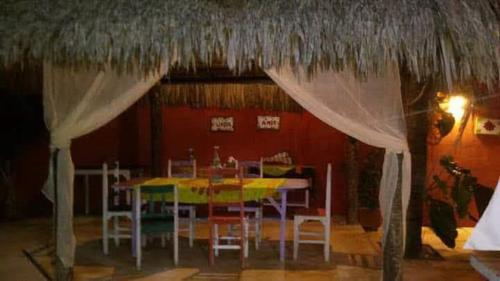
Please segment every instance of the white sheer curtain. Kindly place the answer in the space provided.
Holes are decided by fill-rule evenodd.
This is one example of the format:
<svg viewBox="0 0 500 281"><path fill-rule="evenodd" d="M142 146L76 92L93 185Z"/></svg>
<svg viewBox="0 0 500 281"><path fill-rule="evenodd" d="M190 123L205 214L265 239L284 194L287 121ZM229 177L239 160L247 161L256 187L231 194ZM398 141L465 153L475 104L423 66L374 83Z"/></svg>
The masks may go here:
<svg viewBox="0 0 500 281"><path fill-rule="evenodd" d="M465 249L472 249L486 251L500 251L500 225L499 221L500 207L500 178L495 190L495 191L479 221L474 228L470 237L464 246Z"/></svg>
<svg viewBox="0 0 500 281"><path fill-rule="evenodd" d="M405 221L411 186L411 160L406 137L406 129L401 96L399 71L397 66L389 66L385 75L371 75L362 80L355 78L352 71L335 72L329 71L316 73L309 79L303 71L299 70L298 75L290 67L277 70L272 68L265 72L288 94L303 107L325 123L355 138L368 144L386 149L379 200L384 221L384 242L385 240L398 178L398 164L397 153L404 153L402 187L403 225Z"/></svg>
<svg viewBox="0 0 500 281"><path fill-rule="evenodd" d="M44 112L45 122L51 137L51 160L47 182L43 192L53 202L57 199L57 255L65 267L71 267L74 262L75 239L73 233L73 186L74 168L70 151L71 140L95 130L110 121L134 103L156 83L163 73L163 69L146 77L140 74L131 75L119 75L111 69L103 70L92 69L75 71L71 69L56 66L49 63L44 63L43 72L44 86ZM57 166L57 179L54 183L54 162ZM57 182L57 195L54 194L54 186Z"/></svg>

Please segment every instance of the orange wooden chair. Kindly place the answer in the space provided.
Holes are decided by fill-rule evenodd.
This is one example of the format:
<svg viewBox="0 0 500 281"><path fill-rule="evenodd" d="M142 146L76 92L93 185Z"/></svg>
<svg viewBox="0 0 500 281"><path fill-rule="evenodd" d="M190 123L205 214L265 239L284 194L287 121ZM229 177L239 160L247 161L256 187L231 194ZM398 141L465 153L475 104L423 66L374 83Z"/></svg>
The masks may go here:
<svg viewBox="0 0 500 281"><path fill-rule="evenodd" d="M214 260L220 250L240 250L240 257L241 267L244 267L244 260L248 253L248 222L245 217L244 210L243 185L243 170L232 168L208 168L209 185L208 190L208 219L210 231L209 240L209 261L210 265L214 265ZM239 236L219 236L219 225L240 225L239 232ZM217 199L217 194L221 192L232 192L237 193L237 198L230 202L223 200ZM227 213L227 207L239 207L239 212ZM236 179L237 182L227 183L227 179ZM237 241L240 243L231 243Z"/></svg>

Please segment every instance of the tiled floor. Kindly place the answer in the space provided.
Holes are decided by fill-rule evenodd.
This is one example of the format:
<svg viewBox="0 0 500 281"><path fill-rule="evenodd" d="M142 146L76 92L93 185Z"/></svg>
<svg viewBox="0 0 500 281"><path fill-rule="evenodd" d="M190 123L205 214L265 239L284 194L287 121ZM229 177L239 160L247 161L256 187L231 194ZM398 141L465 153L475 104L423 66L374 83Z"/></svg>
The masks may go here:
<svg viewBox="0 0 500 281"><path fill-rule="evenodd" d="M75 280L184 280L188 281L237 280L274 280L380 280L380 233L366 233L358 226L348 226L335 223L332 228L332 263L323 263L321 246L313 245L301 246L298 262L291 261L291 242L287 244L287 261L285 265L278 262L278 239L279 225L277 220L265 220L264 225L263 245L259 251L251 249L245 270L239 270L238 252L224 252L216 260L216 265L209 268L207 260L207 229L204 221L197 224L197 239L193 248L189 248L186 238L181 239L180 252L180 264L176 267L172 266L171 247L161 248L157 240L149 243L144 252L143 271L135 271L134 260L130 255L130 245L127 241L116 247L110 242L110 256L104 256L101 251L100 236L100 217L80 217L75 219L75 229L78 242L75 271ZM0 224L0 280L11 281L45 280L22 253L22 249L33 250L49 241L51 228L49 219L39 219ZM471 252L460 250L471 229L460 229L456 250L451 250L446 248L431 231L425 228L423 237L425 243L429 244L443 256L444 260L424 260L406 261L404 265L405 280L483 280L469 265L468 259ZM50 271L50 260L46 255L48 251L40 250L34 255L38 263ZM290 221L287 240L290 242L292 231Z"/></svg>

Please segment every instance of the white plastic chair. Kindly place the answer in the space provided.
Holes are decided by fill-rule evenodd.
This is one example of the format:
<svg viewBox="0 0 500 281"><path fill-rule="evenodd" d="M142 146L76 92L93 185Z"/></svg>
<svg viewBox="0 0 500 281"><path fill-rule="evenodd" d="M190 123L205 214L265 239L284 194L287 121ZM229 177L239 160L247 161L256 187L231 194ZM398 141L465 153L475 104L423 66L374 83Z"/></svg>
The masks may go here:
<svg viewBox="0 0 500 281"><path fill-rule="evenodd" d="M324 244L324 258L325 262L328 262L330 258L330 236L331 214L331 195L332 173L331 163L329 163L327 168L326 191L325 209L306 210L306 214L299 214L294 216L294 228L293 251L293 259L297 261L298 255L298 248L300 243L305 244ZM304 222L308 222L310 221L316 221L321 223L323 227L323 231L321 232L301 231L301 226ZM322 239L307 239L301 240L302 235L310 238L315 237L319 237Z"/></svg>
<svg viewBox="0 0 500 281"><path fill-rule="evenodd" d="M190 160L176 160L168 159L167 174L168 177L189 178L196 178L197 170L196 159ZM188 214L188 218L180 218L184 226L179 227L179 232L188 232L189 240L189 246L192 247L194 242L195 233L196 215L196 205L187 205L183 204L178 206L179 212ZM167 210L172 211L172 206L167 206ZM176 171L176 169L181 169L184 168L184 171Z"/></svg>
<svg viewBox="0 0 500 281"><path fill-rule="evenodd" d="M262 232L263 210L261 202L256 202L254 206L248 206L248 202L243 211L247 214L252 214L253 216L248 219L249 229L249 234L254 236L255 249L258 250L262 239ZM262 163L263 165L262 159L259 161L239 161L238 166L243 168L244 178L262 178L263 175L262 170ZM235 206L228 207L228 212L239 212L239 207ZM232 231L232 226L229 229L230 234ZM258 170L258 173L255 171Z"/></svg>
<svg viewBox="0 0 500 281"><path fill-rule="evenodd" d="M130 173L121 173L119 169L119 165L116 161L114 170L109 172L107 163L103 163L102 168L102 229L103 251L106 256L109 252L109 238L114 239L115 246L119 246L121 238L131 239L131 228L122 226L120 224L120 218L127 218L132 221L132 209L130 201L130 190L124 190L117 188L110 188L109 181L110 173L113 179L113 184L120 182L120 176L123 176L126 180L130 179ZM112 233L109 232L109 220L113 220ZM110 191L112 192L110 197Z"/></svg>

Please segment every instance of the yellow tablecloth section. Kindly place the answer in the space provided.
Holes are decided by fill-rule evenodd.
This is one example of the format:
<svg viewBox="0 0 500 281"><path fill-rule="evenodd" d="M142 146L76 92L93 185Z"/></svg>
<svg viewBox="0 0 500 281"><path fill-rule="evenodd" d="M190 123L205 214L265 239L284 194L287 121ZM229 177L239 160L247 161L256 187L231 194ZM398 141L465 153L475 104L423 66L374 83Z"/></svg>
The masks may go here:
<svg viewBox="0 0 500 281"><path fill-rule="evenodd" d="M204 178L191 179L181 178L155 178L133 186L137 188L142 185L155 186L176 185L179 193L179 202L183 203L198 204L206 204L208 199L208 179ZM251 178L243 180L244 186L244 201L257 201L271 196L285 183L286 179L280 178ZM218 202L231 202L238 201L238 192L234 191L221 191L215 195L214 200ZM233 184L237 183L237 179L224 179L224 184ZM173 198L167 196L166 200L170 202ZM156 198L155 200L160 200L160 198Z"/></svg>

